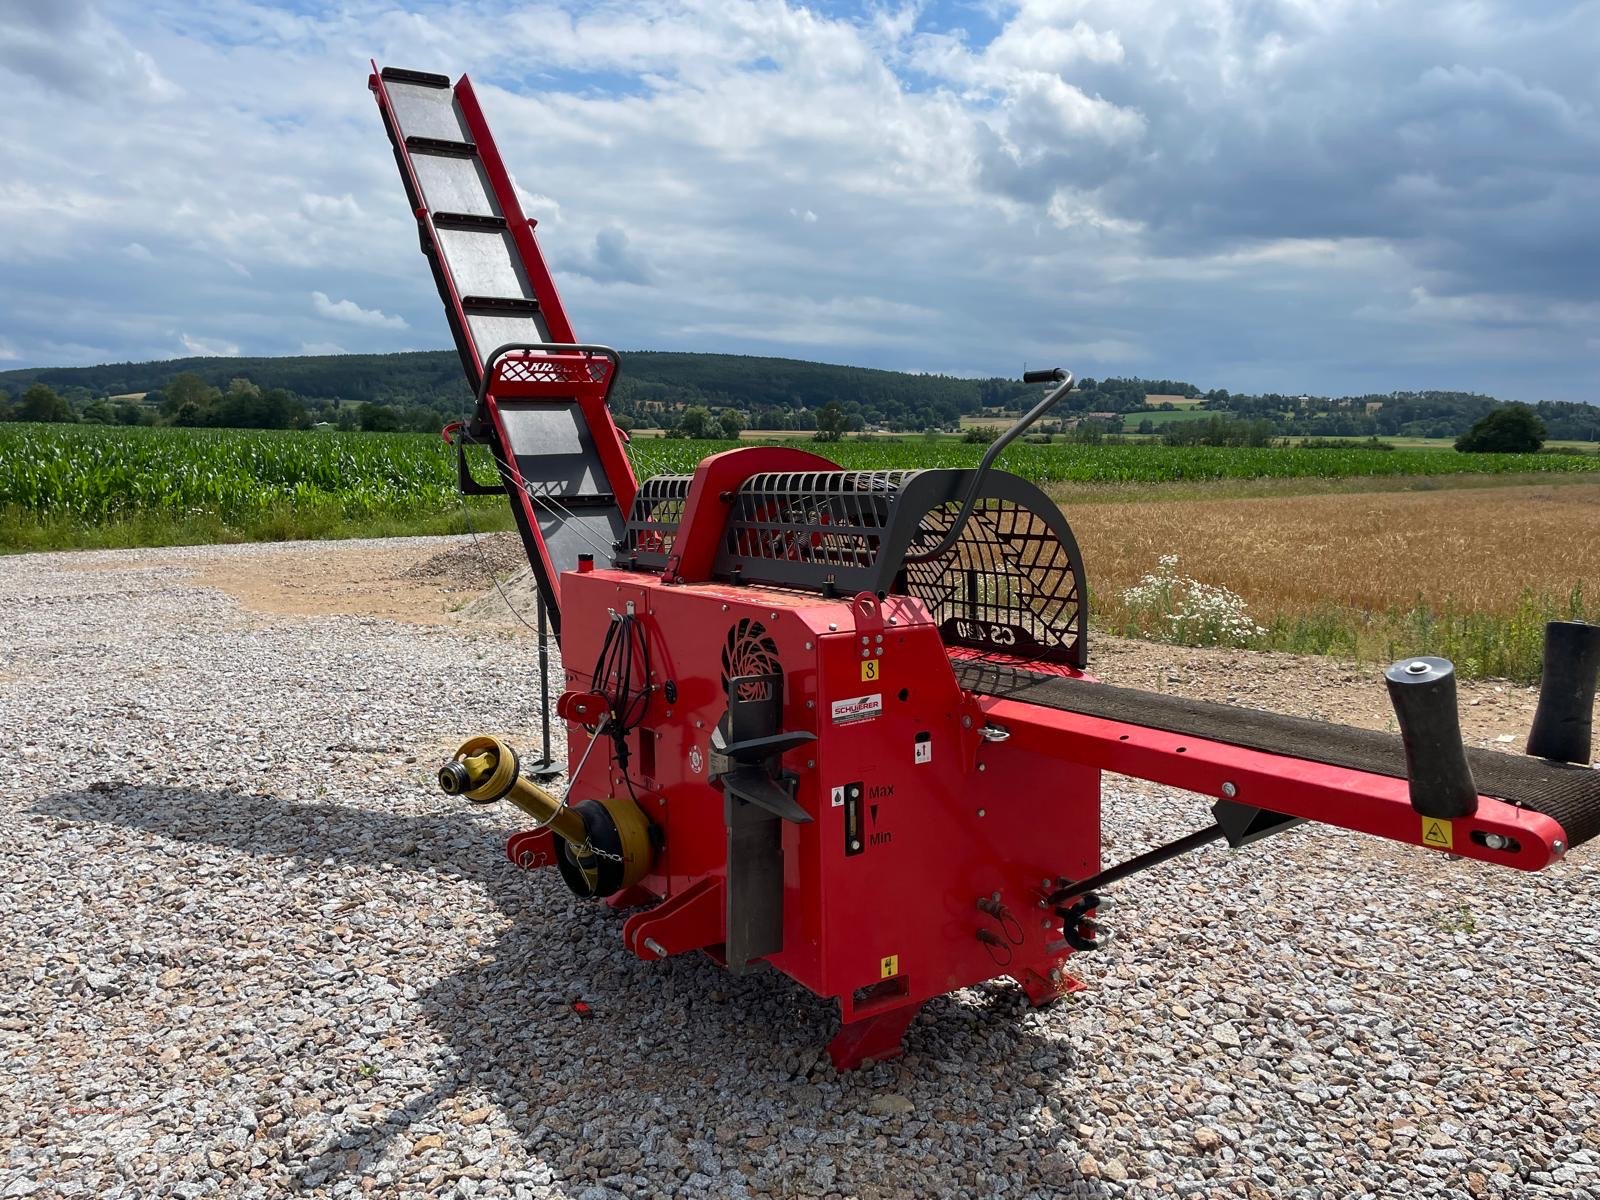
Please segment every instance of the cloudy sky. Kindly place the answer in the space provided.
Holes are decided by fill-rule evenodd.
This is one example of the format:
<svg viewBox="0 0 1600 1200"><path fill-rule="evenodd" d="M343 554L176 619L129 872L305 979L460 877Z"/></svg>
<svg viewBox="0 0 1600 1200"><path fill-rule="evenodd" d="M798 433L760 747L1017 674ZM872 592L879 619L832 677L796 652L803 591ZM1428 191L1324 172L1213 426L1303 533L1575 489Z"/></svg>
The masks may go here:
<svg viewBox="0 0 1600 1200"><path fill-rule="evenodd" d="M904 369L991 374L1060 363L1087 375L1148 374L1243 390L1338 392L1433 386L1491 391L1509 399L1594 399L1600 384L1600 4L1510 0L956 0L866 5L725 0L616 3L390 0L0 0L0 365L55 365L213 353L278 354L441 348L449 339L367 84L368 62L472 76L581 336L623 347L768 353Z"/></svg>

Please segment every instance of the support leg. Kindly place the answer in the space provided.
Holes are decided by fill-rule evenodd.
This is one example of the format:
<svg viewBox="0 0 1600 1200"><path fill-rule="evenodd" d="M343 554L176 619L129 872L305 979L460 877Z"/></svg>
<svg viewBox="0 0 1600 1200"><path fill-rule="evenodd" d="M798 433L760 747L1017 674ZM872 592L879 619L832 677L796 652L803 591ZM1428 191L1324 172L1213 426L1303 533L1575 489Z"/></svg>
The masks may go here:
<svg viewBox="0 0 1600 1200"><path fill-rule="evenodd" d="M921 1006L920 1002L876 1013L867 1017L842 1023L834 1038L828 1044L827 1049L836 1071L849 1071L857 1069L868 1059L880 1062L898 1056L902 1051L902 1038Z"/></svg>
<svg viewBox="0 0 1600 1200"><path fill-rule="evenodd" d="M1061 970L1057 979L1051 979L1030 969L1019 980L1032 1007L1045 1007L1066 995L1087 990L1087 985L1080 978Z"/></svg>
<svg viewBox="0 0 1600 1200"><path fill-rule="evenodd" d="M543 782L553 779L561 773L561 769L552 759L549 682L549 630L548 617L542 592L535 588L536 595L538 640L538 654L540 681L541 744L540 758L537 762L526 765L524 769L535 780Z"/></svg>
<svg viewBox="0 0 1600 1200"><path fill-rule="evenodd" d="M723 942L724 893L719 882L710 878L704 878L655 907L633 915L624 922L622 933L625 946L642 960L655 961L676 954L718 946Z"/></svg>

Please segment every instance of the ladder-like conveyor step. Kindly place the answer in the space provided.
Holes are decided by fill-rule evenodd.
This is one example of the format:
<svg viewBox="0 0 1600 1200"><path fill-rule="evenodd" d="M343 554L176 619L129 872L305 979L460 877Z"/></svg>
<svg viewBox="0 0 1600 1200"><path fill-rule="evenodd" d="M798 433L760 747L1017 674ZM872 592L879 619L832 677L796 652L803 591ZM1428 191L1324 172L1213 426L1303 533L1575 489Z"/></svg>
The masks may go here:
<svg viewBox="0 0 1600 1200"><path fill-rule="evenodd" d="M543 595L559 627L559 573L574 568L583 553L605 562L614 555L637 484L606 402L619 362L614 351L577 345L547 266L466 76L454 84L444 75L388 67L374 71L369 84L377 100L466 375L479 400L467 434L491 447Z"/></svg>

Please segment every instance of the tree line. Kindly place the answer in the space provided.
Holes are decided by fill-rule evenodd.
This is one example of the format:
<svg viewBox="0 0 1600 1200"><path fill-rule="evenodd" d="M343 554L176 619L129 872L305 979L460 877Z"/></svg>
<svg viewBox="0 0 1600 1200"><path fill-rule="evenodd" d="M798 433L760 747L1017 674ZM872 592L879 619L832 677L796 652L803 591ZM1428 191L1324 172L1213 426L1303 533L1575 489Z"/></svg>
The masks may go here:
<svg viewBox="0 0 1600 1200"><path fill-rule="evenodd" d="M203 358L77 368L34 368L0 373L0 414L16 418L134 424L233 425L296 428L326 423L352 429L434 430L470 411L472 398L454 351L283 358ZM962 417L1017 413L1039 396L1039 389L1005 378L978 379L891 371L764 357L696 353L634 352L627 354L612 396L612 409L625 427L655 427L686 436L736 436L740 429L835 436L866 429L906 432L959 430ZM1129 377L1084 378L1052 415L1062 431L1091 426L1101 433L1144 431L1172 439L1457 437L1504 404L1489 395L1449 391L1406 391L1343 397L1203 391L1189 381ZM1531 406L1550 438L1600 441L1600 406L1548 401ZM1190 418L1140 424L1150 396L1188 399L1201 429L1185 429ZM1211 422L1243 421L1249 428L1224 432Z"/></svg>

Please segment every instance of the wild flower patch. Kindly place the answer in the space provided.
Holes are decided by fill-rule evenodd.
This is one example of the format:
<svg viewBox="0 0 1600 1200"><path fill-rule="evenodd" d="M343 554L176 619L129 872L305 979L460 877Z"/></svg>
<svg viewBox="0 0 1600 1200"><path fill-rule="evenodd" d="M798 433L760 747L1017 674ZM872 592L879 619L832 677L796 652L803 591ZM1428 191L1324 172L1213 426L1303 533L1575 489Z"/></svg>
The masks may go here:
<svg viewBox="0 0 1600 1200"><path fill-rule="evenodd" d="M1183 645L1204 646L1249 646L1268 632L1250 617L1243 597L1225 587L1203 583L1179 572L1179 556L1169 554L1160 556L1156 568L1123 593L1123 603L1142 636Z"/></svg>

